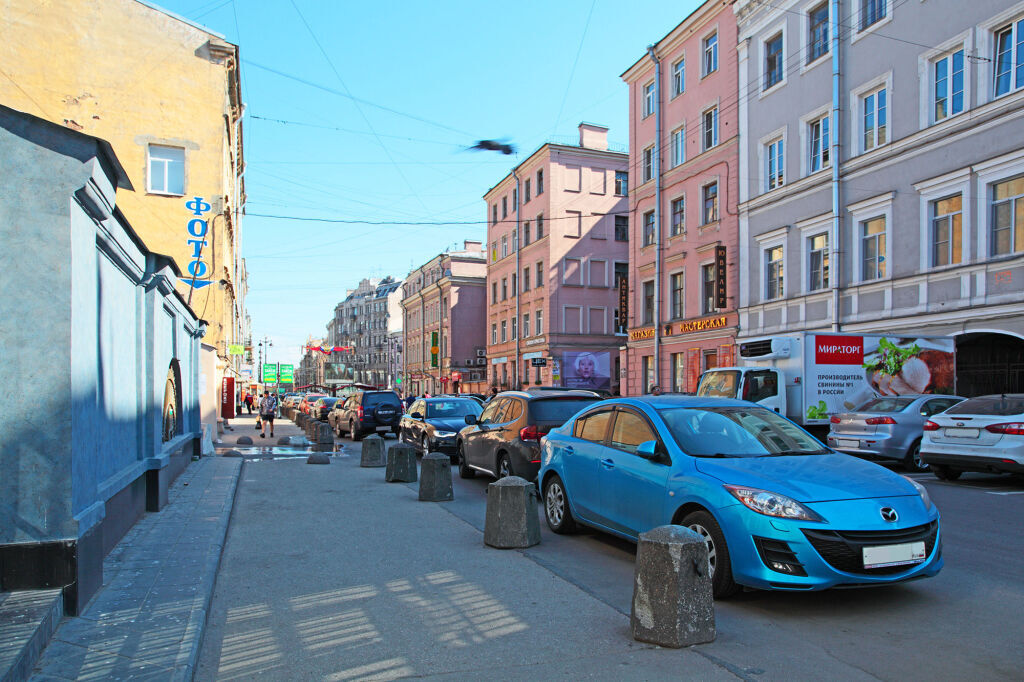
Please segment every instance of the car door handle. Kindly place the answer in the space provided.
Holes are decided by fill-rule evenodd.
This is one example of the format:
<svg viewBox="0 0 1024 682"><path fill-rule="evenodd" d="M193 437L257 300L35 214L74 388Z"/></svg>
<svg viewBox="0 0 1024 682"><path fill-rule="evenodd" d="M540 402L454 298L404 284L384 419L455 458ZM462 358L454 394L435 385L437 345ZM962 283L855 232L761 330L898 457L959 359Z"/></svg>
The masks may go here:
<svg viewBox="0 0 1024 682"><path fill-rule="evenodd" d="M571 446L567 446L563 448L563 452L570 455L574 454L574 448Z"/></svg>
<svg viewBox="0 0 1024 682"><path fill-rule="evenodd" d="M609 459L604 459L599 462L603 467L607 469L611 469L615 468L615 464L613 460Z"/></svg>

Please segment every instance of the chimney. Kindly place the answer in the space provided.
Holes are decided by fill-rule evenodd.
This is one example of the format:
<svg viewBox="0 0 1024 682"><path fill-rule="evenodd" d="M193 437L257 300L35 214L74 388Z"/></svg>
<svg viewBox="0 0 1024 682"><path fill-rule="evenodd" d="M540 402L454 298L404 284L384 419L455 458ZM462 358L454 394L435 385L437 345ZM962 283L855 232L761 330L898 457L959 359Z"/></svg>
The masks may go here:
<svg viewBox="0 0 1024 682"><path fill-rule="evenodd" d="M479 251L483 250L483 244L481 241L471 240L464 240L464 251Z"/></svg>
<svg viewBox="0 0 1024 682"><path fill-rule="evenodd" d="M609 150L608 149L607 135L609 128L599 125L582 122L578 125L580 142L579 147L605 151Z"/></svg>

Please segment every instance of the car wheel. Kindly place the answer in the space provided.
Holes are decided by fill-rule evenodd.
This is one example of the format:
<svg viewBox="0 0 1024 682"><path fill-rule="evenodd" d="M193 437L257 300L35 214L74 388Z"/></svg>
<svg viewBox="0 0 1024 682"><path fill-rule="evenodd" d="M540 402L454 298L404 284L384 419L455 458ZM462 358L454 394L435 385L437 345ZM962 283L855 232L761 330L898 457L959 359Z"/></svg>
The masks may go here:
<svg viewBox="0 0 1024 682"><path fill-rule="evenodd" d="M353 441L357 441L361 440L361 436L359 432L355 427L354 422L350 421L349 424L349 432L350 436Z"/></svg>
<svg viewBox="0 0 1024 682"><path fill-rule="evenodd" d="M569 534L576 531L577 525L570 510L568 497L561 479L557 475L549 477L544 486L544 506L546 522L552 531L559 534Z"/></svg>
<svg viewBox="0 0 1024 682"><path fill-rule="evenodd" d="M505 453L501 453L496 468L498 480L514 475L508 455Z"/></svg>
<svg viewBox="0 0 1024 682"><path fill-rule="evenodd" d="M702 537L707 545L709 566L712 579L713 594L715 598L724 598L732 595L739 591L740 587L733 580L729 553L724 536L718 523L710 513L703 511L689 513L683 520L682 525L692 530Z"/></svg>
<svg viewBox="0 0 1024 682"><path fill-rule="evenodd" d="M458 472L461 479L471 479L475 477L475 470L469 467L466 462L463 445L460 441L457 446L457 452Z"/></svg>
<svg viewBox="0 0 1024 682"><path fill-rule="evenodd" d="M340 422L336 422L334 428L335 435L339 438L343 437L342 436L342 431L340 427Z"/></svg>
<svg viewBox="0 0 1024 682"><path fill-rule="evenodd" d="M959 479L963 472L959 470L953 469L946 465L930 465L931 472L940 480L953 481Z"/></svg>
<svg viewBox="0 0 1024 682"><path fill-rule="evenodd" d="M912 444L903 461L904 468L910 471L920 473L929 471L929 465L922 460L920 448L922 442L919 439Z"/></svg>

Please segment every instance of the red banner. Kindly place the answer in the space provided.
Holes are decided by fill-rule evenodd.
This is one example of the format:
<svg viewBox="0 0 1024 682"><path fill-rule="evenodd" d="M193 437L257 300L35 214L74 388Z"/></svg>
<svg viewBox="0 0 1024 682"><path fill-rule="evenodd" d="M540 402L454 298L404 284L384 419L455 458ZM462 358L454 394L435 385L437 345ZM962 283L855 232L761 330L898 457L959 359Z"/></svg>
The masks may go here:
<svg viewBox="0 0 1024 682"><path fill-rule="evenodd" d="M820 364L843 365L861 365L864 361L864 349L863 336L843 336L817 335L815 339L815 363Z"/></svg>

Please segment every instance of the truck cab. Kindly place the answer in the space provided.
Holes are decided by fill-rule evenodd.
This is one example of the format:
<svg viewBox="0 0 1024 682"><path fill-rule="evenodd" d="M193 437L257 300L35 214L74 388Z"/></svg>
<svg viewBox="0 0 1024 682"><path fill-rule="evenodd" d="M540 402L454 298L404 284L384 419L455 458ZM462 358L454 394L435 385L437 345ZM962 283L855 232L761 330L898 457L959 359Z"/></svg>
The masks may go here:
<svg viewBox="0 0 1024 682"><path fill-rule="evenodd" d="M788 416L786 392L779 388L786 386L785 374L777 368L763 368L723 367L708 370L701 376L696 393L700 396L722 397L746 400L760 404L781 414Z"/></svg>

